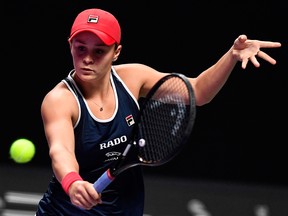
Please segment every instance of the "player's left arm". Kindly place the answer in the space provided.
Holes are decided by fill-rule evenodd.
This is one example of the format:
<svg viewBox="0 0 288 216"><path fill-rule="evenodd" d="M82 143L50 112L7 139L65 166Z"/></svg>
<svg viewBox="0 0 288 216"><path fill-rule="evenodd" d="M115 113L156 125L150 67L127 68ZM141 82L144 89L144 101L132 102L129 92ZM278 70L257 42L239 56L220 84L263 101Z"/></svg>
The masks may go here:
<svg viewBox="0 0 288 216"><path fill-rule="evenodd" d="M202 72L199 76L194 79L189 79L193 87L197 105L200 106L208 103L214 98L224 85L229 77L237 62L240 61L243 69L245 69L249 61L250 60L255 67L260 67L260 63L258 62L257 57L263 59L268 62L272 64L276 64L276 60L271 57L260 48L276 48L281 47L281 43L277 42L264 41L256 40L251 40L247 39L246 35L240 35L234 42L232 47L213 65L206 70Z"/></svg>

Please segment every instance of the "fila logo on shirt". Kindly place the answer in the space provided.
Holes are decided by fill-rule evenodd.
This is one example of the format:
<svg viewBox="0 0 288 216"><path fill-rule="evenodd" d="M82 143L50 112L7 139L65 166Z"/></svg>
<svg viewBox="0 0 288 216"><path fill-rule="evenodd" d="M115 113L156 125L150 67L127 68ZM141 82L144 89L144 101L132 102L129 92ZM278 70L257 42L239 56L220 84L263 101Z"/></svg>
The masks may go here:
<svg viewBox="0 0 288 216"><path fill-rule="evenodd" d="M130 115L129 115L125 118L128 126L131 126L135 124L134 118L133 117L131 113Z"/></svg>

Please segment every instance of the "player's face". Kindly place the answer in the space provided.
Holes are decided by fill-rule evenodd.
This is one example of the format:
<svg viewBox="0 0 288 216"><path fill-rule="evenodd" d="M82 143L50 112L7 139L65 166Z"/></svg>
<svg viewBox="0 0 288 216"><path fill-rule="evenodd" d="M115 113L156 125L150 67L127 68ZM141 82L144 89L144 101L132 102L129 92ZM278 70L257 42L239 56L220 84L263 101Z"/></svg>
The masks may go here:
<svg viewBox="0 0 288 216"><path fill-rule="evenodd" d="M108 46L103 43L96 35L90 32L81 32L75 36L72 40L70 45L74 66L77 74L79 73L83 75L97 75L97 74L110 71L113 59L115 56L115 44Z"/></svg>

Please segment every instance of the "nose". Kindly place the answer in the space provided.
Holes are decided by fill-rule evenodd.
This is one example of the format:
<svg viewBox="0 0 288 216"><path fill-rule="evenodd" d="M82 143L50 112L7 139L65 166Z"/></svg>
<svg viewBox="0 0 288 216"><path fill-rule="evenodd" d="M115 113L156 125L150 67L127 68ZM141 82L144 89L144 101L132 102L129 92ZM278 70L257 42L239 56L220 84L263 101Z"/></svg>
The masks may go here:
<svg viewBox="0 0 288 216"><path fill-rule="evenodd" d="M83 62L87 64L91 64L94 63L94 59L92 55L88 54L83 58Z"/></svg>

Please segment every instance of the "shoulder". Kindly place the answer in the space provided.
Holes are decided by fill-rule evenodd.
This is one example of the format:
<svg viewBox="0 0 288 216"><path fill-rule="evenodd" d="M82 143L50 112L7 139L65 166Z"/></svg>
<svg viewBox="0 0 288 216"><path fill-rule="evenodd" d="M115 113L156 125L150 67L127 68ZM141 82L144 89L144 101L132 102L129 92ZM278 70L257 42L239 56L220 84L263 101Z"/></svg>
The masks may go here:
<svg viewBox="0 0 288 216"><path fill-rule="evenodd" d="M43 102L49 101L50 102L61 100L64 97L68 96L70 91L67 87L65 83L61 81L48 92L45 96L43 100Z"/></svg>
<svg viewBox="0 0 288 216"><path fill-rule="evenodd" d="M136 63L131 63L127 64L122 64L113 66L116 72L129 88L136 96L145 96L146 94L149 90L159 79L165 75L165 73L159 71L151 67L144 64Z"/></svg>
<svg viewBox="0 0 288 216"><path fill-rule="evenodd" d="M77 103L75 99L75 98L71 92L67 87L66 84L61 81L52 89L44 96L41 106L41 112L44 113L56 112L67 112L67 110L72 109L76 106L77 109Z"/></svg>

